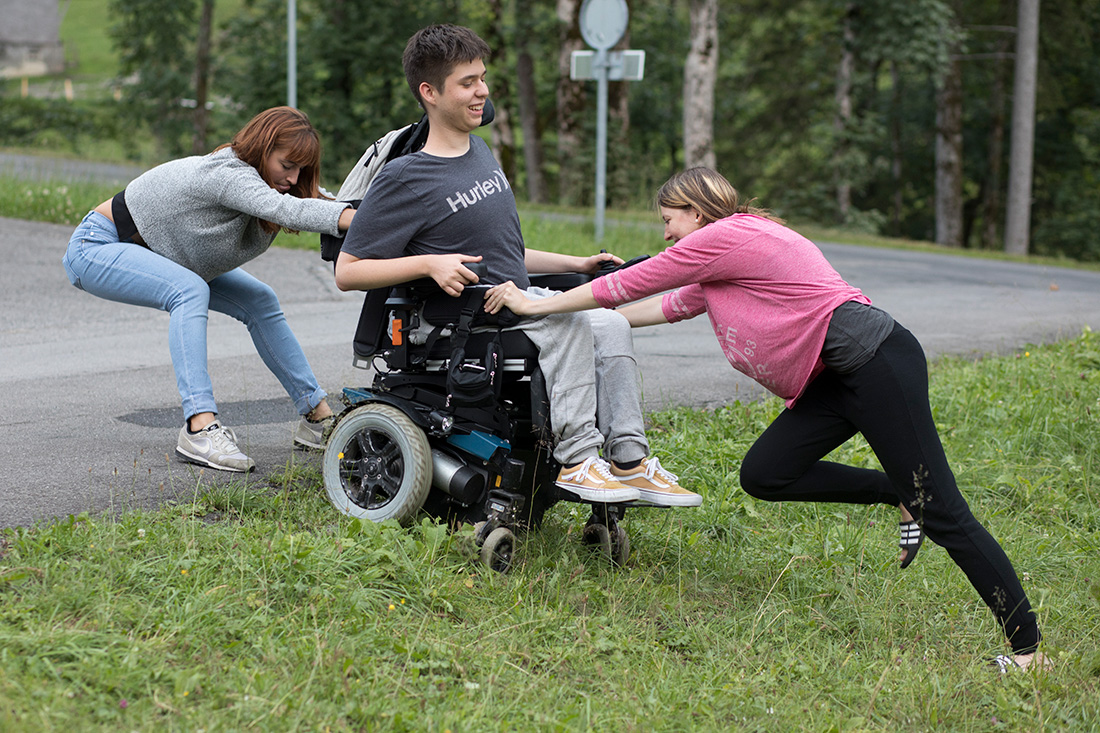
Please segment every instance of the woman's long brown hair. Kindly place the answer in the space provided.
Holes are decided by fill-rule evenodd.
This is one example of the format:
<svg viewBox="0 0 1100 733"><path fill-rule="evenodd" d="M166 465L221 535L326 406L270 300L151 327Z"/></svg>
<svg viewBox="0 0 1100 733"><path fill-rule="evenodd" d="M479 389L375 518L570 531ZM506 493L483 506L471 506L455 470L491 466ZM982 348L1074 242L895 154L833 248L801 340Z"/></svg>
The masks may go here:
<svg viewBox="0 0 1100 733"><path fill-rule="evenodd" d="M297 179L288 194L300 198L321 198L319 183L320 173L321 143L318 134L304 113L292 107L282 106L268 109L256 115L233 137L232 141L216 149L231 147L238 158L255 168L270 186L266 170L266 161L276 149L286 149L288 159L302 167ZM268 233L276 233L281 227L271 222L261 220L261 228ZM298 233L294 230L283 227L286 232Z"/></svg>
<svg viewBox="0 0 1100 733"><path fill-rule="evenodd" d="M656 195L657 207L680 209L692 208L699 212L705 225L735 214L751 214L764 217L782 224L783 220L775 216L765 209L754 206L755 199L742 203L738 192L727 179L712 169L704 167L696 167L679 172L661 186Z"/></svg>

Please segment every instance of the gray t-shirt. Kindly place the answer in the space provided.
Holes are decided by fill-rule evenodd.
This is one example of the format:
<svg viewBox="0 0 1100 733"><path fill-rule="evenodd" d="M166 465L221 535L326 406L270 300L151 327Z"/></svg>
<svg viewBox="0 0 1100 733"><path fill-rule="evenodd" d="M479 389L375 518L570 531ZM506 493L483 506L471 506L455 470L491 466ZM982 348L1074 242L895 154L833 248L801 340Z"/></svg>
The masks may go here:
<svg viewBox="0 0 1100 733"><path fill-rule="evenodd" d="M387 164L374 179L344 240L342 251L361 259L385 259L424 254L454 254L481 255L489 270L482 284L497 284L510 280L524 290L530 285L524 261L525 250L513 192L502 170L481 138L471 135L469 151L461 157L445 158L419 152L401 157Z"/></svg>
<svg viewBox="0 0 1100 733"><path fill-rule="evenodd" d="M826 366L841 374L853 372L870 360L895 327L895 321L887 312L870 305L849 301L837 307L833 312L822 349L821 359Z"/></svg>

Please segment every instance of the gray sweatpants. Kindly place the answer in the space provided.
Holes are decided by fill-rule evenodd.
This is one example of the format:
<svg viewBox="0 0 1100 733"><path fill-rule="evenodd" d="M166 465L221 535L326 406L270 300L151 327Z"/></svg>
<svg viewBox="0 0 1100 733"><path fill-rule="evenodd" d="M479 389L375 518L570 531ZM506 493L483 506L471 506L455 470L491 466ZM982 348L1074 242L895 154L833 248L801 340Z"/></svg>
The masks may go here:
<svg viewBox="0 0 1100 733"><path fill-rule="evenodd" d="M640 460L649 454L641 408L638 370L629 323L623 315L611 310L600 309L576 313L556 314L523 321L515 330L522 330L540 350L539 363L546 381L550 405L550 417L556 440L554 456L561 465L574 465L601 452L605 459L622 463ZM556 291L532 287L526 291L530 296L539 298L552 296Z"/></svg>

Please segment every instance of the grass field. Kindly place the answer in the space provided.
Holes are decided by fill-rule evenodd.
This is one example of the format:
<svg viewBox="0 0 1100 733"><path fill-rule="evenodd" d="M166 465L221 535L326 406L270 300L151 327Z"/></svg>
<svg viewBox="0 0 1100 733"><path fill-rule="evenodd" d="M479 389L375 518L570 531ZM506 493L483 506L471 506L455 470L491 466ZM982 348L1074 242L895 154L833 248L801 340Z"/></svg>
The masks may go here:
<svg viewBox="0 0 1100 733"><path fill-rule="evenodd" d="M452 532L427 520L409 529L341 519L323 497L316 457L298 457L268 483L214 489L203 485L157 512L128 511L122 494L116 516L83 516L0 533L0 730L603 731L1093 730L1100 727L1100 580L1097 458L1100 453L1100 337L1087 331L1071 341L980 361L941 359L932 368L932 403L950 457L973 509L1008 550L1042 621L1053 671L1000 676L983 661L1005 649L991 615L941 548L927 545L907 571L896 569L896 511L834 505L770 505L745 497L735 479L742 454L780 408L778 401L736 405L711 412L679 410L652 415L649 432L655 451L706 499L699 510L631 511L625 520L635 552L627 567L616 570L581 545L578 535L586 515L567 503L555 506L540 530L523 537L523 563L506 576L476 566L470 529ZM868 447L857 439L835 456L858 465L875 465Z"/></svg>
<svg viewBox="0 0 1100 733"><path fill-rule="evenodd" d="M77 81L88 80L103 81L117 76L119 69L118 59L110 35L109 8L111 0L63 0L58 4L64 12L60 28L60 37L66 49L67 63L72 66L66 72ZM222 21L236 13L241 4L241 0L219 0L215 5L215 27Z"/></svg>
<svg viewBox="0 0 1100 733"><path fill-rule="evenodd" d="M60 36L66 50L66 61L72 67L66 71L78 81L91 80L99 81L116 77L119 71L118 60L109 34L108 13L109 0L69 0L58 5L65 11L60 28Z"/></svg>

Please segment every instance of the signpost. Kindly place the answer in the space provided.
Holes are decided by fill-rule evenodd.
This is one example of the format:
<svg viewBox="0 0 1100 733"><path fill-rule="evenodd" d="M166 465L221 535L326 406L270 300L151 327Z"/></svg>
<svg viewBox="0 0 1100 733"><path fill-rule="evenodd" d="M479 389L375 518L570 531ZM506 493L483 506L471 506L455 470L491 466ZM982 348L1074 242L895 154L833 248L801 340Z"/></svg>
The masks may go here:
<svg viewBox="0 0 1100 733"><path fill-rule="evenodd" d="M623 37L628 23L629 11L625 0L584 0L580 13L580 26L582 37L596 51L576 51L571 56L571 78L575 80L597 79L597 135L595 196L596 204L595 238L598 242L603 239L606 196L606 165L608 80L641 80L644 69L644 51L631 51L609 52Z"/></svg>

